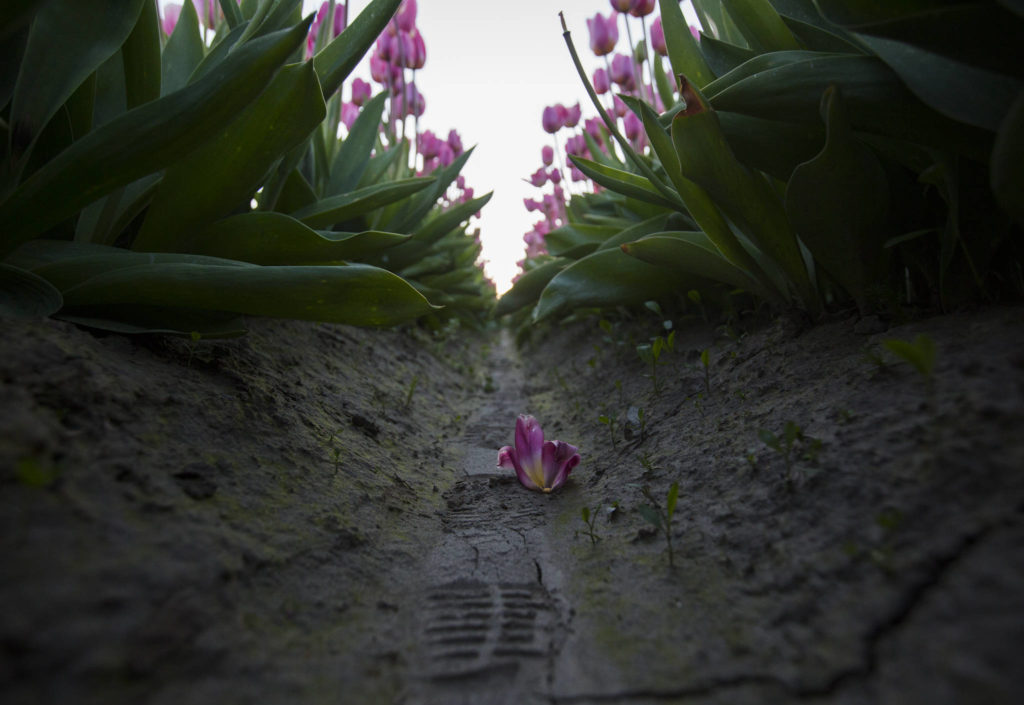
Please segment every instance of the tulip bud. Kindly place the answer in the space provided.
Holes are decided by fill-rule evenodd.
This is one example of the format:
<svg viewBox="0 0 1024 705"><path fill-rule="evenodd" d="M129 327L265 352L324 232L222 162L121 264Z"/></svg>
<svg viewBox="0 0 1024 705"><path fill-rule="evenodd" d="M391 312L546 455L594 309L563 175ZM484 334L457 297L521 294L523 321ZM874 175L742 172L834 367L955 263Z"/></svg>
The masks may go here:
<svg viewBox="0 0 1024 705"><path fill-rule="evenodd" d="M419 31L415 29L411 34L413 42L413 46L412 59L407 68L417 69L424 68L426 57L426 51L424 39Z"/></svg>
<svg viewBox="0 0 1024 705"><path fill-rule="evenodd" d="M550 181L554 184L558 184L561 180L561 172L557 169L551 169L548 173L548 177Z"/></svg>
<svg viewBox="0 0 1024 705"><path fill-rule="evenodd" d="M460 136L456 130L452 129L449 133L447 139L447 143L456 157L461 156L464 151L463 144Z"/></svg>
<svg viewBox="0 0 1024 705"><path fill-rule="evenodd" d="M444 167L450 166L454 159L454 155L450 147L445 141L440 144L438 157L440 164Z"/></svg>
<svg viewBox="0 0 1024 705"><path fill-rule="evenodd" d="M575 105L567 109L567 115L564 124L567 127L575 127L581 118L581 108L578 102Z"/></svg>
<svg viewBox="0 0 1024 705"><path fill-rule="evenodd" d="M610 88L610 84L607 72L604 68L599 68L594 71L592 79L593 86L597 94L605 94Z"/></svg>
<svg viewBox="0 0 1024 705"><path fill-rule="evenodd" d="M554 155L554 149L550 146L543 146L542 149L542 161L545 166L549 166L553 163Z"/></svg>
<svg viewBox="0 0 1024 705"><path fill-rule="evenodd" d="M372 91L371 85L360 78L354 78L351 89L352 97L352 103L357 106L362 106L370 99Z"/></svg>
<svg viewBox="0 0 1024 705"><path fill-rule="evenodd" d="M340 116L341 122L345 125L348 130L352 129L354 123L358 116L360 111L356 104L352 103L343 103L341 107Z"/></svg>
<svg viewBox="0 0 1024 705"><path fill-rule="evenodd" d="M624 13L629 11L632 3L631 0L610 0L610 2L612 9L620 13Z"/></svg>
<svg viewBox="0 0 1024 705"><path fill-rule="evenodd" d="M404 0L398 10L395 16L395 21L400 30L406 32L412 32L415 27L417 12L417 4L416 0Z"/></svg>
<svg viewBox="0 0 1024 705"><path fill-rule="evenodd" d="M635 141L644 133L642 124L636 114L631 111L624 117L624 132L626 137L631 141Z"/></svg>
<svg viewBox="0 0 1024 705"><path fill-rule="evenodd" d="M179 18L183 6L179 3L168 3L164 8L164 16L162 22L162 28L166 35L170 36L173 32Z"/></svg>
<svg viewBox="0 0 1024 705"><path fill-rule="evenodd" d="M656 4L656 0L631 0L629 4L630 6L628 10L629 14L635 17L643 17L652 13Z"/></svg>
<svg viewBox="0 0 1024 705"><path fill-rule="evenodd" d="M550 134L554 134L563 126L564 122L555 106L549 106L544 108L542 115L542 125L544 130Z"/></svg>
<svg viewBox="0 0 1024 705"><path fill-rule="evenodd" d="M613 112L617 117L621 118L630 112L628 108L624 102L616 95L613 100Z"/></svg>
<svg viewBox="0 0 1024 705"><path fill-rule="evenodd" d="M651 44L655 52L662 56L667 56L667 49L661 17L659 16L652 24L650 32L651 38Z"/></svg>
<svg viewBox="0 0 1024 705"><path fill-rule="evenodd" d="M618 54L612 59L610 80L624 89L634 82L634 64L630 56Z"/></svg>
<svg viewBox="0 0 1024 705"><path fill-rule="evenodd" d="M612 52L619 38L616 17L610 14L606 20L599 12L594 17L586 20L590 36L590 48L596 56L603 56Z"/></svg>

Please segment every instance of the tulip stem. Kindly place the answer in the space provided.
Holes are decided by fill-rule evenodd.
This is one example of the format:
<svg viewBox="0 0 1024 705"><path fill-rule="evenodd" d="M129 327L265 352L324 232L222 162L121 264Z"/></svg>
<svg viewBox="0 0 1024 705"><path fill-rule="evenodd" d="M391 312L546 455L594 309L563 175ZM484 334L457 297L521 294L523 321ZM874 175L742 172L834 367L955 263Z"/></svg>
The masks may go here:
<svg viewBox="0 0 1024 705"><path fill-rule="evenodd" d="M622 148L624 153L637 168L652 184L656 189L678 209L685 210L685 205L677 192L664 183L630 146L628 142L617 129L614 122L601 104L583 66L575 47L564 18L564 14L560 11L559 15L563 31L563 37L578 73L591 100L609 131Z"/></svg>
<svg viewBox="0 0 1024 705"><path fill-rule="evenodd" d="M627 37L629 44L629 57L634 69L635 76L634 87L634 95L639 95L642 100L643 90L642 68L636 58L635 46L633 43L628 14L622 13L624 19L624 23L626 27Z"/></svg>
<svg viewBox="0 0 1024 705"><path fill-rule="evenodd" d="M560 175L560 184L564 184L565 192L570 192L569 184L565 175L566 170L564 158L561 151L557 135L557 133L552 133L555 154L558 160L558 166Z"/></svg>
<svg viewBox="0 0 1024 705"><path fill-rule="evenodd" d="M650 80L650 103L653 107L656 103L655 96L655 80L653 68L653 58L650 52L648 42L648 34L647 34L645 17L640 17L643 34L644 56L648 66L648 72Z"/></svg>

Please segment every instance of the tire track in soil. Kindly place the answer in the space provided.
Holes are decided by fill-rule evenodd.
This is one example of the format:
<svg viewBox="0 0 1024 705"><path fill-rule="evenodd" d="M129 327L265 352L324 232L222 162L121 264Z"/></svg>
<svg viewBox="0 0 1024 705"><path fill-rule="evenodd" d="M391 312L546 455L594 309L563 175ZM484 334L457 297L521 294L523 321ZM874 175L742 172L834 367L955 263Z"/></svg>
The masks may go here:
<svg viewBox="0 0 1024 705"><path fill-rule="evenodd" d="M504 330L487 363L495 387L469 415L461 442L465 449L462 465L464 475L445 493L446 509L437 543L425 549L419 575L421 580L413 608L416 651L411 660L405 702L416 705L483 705L513 703L520 705L550 702L551 666L564 638L569 611L563 597L563 577L550 536L550 520L556 508L543 497L520 487L514 477L494 465L499 447L511 443L515 417L527 408L523 370L509 333Z"/></svg>

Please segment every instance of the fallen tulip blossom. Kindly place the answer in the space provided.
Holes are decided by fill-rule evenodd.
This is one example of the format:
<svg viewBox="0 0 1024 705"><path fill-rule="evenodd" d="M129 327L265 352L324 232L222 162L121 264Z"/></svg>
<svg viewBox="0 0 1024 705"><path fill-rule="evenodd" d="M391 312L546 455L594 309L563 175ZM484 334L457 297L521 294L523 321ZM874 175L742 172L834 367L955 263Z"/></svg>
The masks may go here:
<svg viewBox="0 0 1024 705"><path fill-rule="evenodd" d="M515 447L505 446L499 450L497 466L503 468L514 470L521 484L529 489L548 493L564 484L571 471L581 460L576 447L560 441L545 441L543 431L534 417L520 414L516 423Z"/></svg>

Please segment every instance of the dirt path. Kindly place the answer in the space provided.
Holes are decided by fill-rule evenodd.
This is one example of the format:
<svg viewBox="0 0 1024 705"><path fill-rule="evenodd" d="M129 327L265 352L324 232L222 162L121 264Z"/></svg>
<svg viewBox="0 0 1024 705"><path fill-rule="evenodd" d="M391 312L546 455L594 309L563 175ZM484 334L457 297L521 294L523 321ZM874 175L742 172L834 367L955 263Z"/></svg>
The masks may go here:
<svg viewBox="0 0 1024 705"><path fill-rule="evenodd" d="M248 338L192 349L187 343L95 336L62 323L11 324L0 353L3 491L0 507L0 599L8 607L0 620L0 695L5 703L568 703L1014 703L1024 687L1024 438L1024 315L1011 307L859 333L851 320L800 331L778 325L725 339L693 327L660 366L658 395L634 351L661 321L599 327L595 318L549 332L520 350L509 337L445 339L419 332L375 332L291 323L258 323ZM579 445L584 460L565 487L549 496L528 491L494 465L519 413L534 413L550 437ZM905 364L865 362L863 349L924 332L940 350L932 390ZM677 564L669 567L664 542L639 516L645 486L659 499L673 481L682 487L672 532ZM762 428L779 433L787 420L802 426L790 463L757 440ZM596 544L582 535L581 507L598 512ZM707 384L696 351L706 346L712 358ZM598 415L616 417L615 442ZM645 427L626 421L644 409Z"/></svg>

